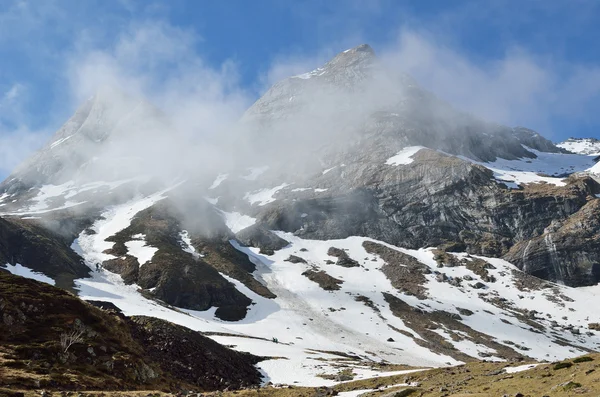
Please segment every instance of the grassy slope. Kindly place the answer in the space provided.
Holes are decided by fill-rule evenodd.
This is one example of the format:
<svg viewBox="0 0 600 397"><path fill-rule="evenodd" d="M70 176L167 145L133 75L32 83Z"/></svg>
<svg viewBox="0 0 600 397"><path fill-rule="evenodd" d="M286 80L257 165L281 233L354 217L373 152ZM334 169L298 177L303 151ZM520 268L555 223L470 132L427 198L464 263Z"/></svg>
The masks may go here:
<svg viewBox="0 0 600 397"><path fill-rule="evenodd" d="M149 388L165 390L176 390L182 387L200 390L215 390L227 387L235 388L260 383L260 375L253 365L258 361L257 357L231 350L196 332L158 319L129 318L118 313L101 310L60 289L32 280L0 272L0 387L81 390L97 389L114 390ZM61 334L84 329L81 339L66 351L60 344Z"/></svg>
<svg viewBox="0 0 600 397"><path fill-rule="evenodd" d="M381 387L381 391L367 392L366 397L387 396L389 392L413 390L410 396L452 397L466 396L475 397L513 395L521 393L525 396L597 396L600 392L600 354L589 354L593 361L577 363L568 368L554 369L555 363L543 364L533 369L512 374L498 373L507 363L477 362L455 367L425 371L402 375L347 382L334 387L335 391L367 390ZM279 388L268 387L264 388L227 392L208 393L204 396L239 397L312 397L317 395L317 389L305 387ZM86 394L90 396L127 396L146 395L149 393L125 392L116 393L96 392ZM419 382L419 387L388 387L406 382ZM34 392L26 392L26 395L35 396Z"/></svg>

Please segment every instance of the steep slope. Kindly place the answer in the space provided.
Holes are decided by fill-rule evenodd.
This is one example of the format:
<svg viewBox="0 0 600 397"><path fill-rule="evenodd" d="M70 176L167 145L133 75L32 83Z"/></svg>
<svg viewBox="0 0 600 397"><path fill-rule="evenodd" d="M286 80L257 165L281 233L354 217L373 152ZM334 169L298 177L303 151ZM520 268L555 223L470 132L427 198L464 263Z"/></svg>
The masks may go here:
<svg viewBox="0 0 600 397"><path fill-rule="evenodd" d="M161 320L141 317L129 318L115 311L99 309L60 289L0 271L0 385L16 388L59 388L63 390L102 389L128 390L153 388L167 390L180 390L185 387L200 390L215 390L227 387L236 388L260 383L260 375L253 365L260 359L253 356L232 351L193 331Z"/></svg>
<svg viewBox="0 0 600 397"><path fill-rule="evenodd" d="M70 249L70 244L59 235L30 220L24 220L16 218L10 218L4 219L0 218L0 269L5 265L15 266L19 265L50 277L60 287L69 289L73 288L73 280L89 276L89 269L78 255Z"/></svg>
<svg viewBox="0 0 600 397"><path fill-rule="evenodd" d="M22 189L37 186L42 183L57 185L77 179L79 175L92 170L97 164L98 160L109 160L102 157L108 153L102 153L111 139L119 139L121 144L131 137L141 133L144 128L156 128L161 121L158 111L148 104L126 95L118 90L108 88L99 92L84 103L43 148L22 164L10 175L0 188L12 194ZM110 171L106 169L107 164L103 164L102 176L110 175ZM115 164L115 169L125 164Z"/></svg>
<svg viewBox="0 0 600 397"><path fill-rule="evenodd" d="M309 73L291 77L275 84L246 112L242 120L257 129L256 136L268 140L291 138L297 147L286 147L286 155L293 154L301 155L308 145L315 145L318 150L322 147L334 145L337 152L359 143L352 138L375 139L385 136L389 137L390 151L396 151L407 146L424 146L482 161L493 161L497 158L512 159L537 157L521 145L549 152L560 152L558 148L540 135L524 128L511 128L486 122L456 110L430 93L420 88L412 78L383 65L378 61L373 50L367 45L362 45L341 53L321 67Z"/></svg>

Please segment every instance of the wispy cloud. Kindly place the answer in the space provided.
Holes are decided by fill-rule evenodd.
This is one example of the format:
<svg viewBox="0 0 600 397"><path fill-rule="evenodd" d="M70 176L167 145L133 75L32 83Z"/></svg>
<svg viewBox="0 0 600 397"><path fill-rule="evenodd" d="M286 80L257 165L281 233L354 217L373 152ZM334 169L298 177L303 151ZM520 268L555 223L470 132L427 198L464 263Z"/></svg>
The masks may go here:
<svg viewBox="0 0 600 397"><path fill-rule="evenodd" d="M566 62L519 48L508 48L501 58L476 61L458 48L449 46L445 40L423 31L402 30L394 44L383 47L382 56L385 62L411 75L423 86L458 108L488 120L513 125L536 127L551 137L557 133L553 128L553 120L558 115L576 120L600 104L600 68Z"/></svg>
<svg viewBox="0 0 600 397"><path fill-rule="evenodd" d="M26 117L27 113L27 91L25 86L19 83L15 83L0 94L0 174L7 174L13 169L28 155L33 151L39 148L47 138L50 132L49 130L44 128L37 130L33 130L28 126Z"/></svg>
<svg viewBox="0 0 600 397"><path fill-rule="evenodd" d="M216 65L208 62L200 51L201 32L175 26L163 17L165 4L143 4L126 0L114 3L121 12L107 9L104 1L92 1L92 6L70 0L37 2L16 0L6 2L6 7L0 11L0 49L8 49L23 57L28 75L36 81L28 81L16 72L4 74L0 86L0 135L15 154L6 154L0 173L13 167L16 162L43 142L77 106L100 88L110 86L144 97L171 116L177 128L191 136L217 139L260 94L279 79L309 71L321 65L337 52L369 40L372 36L368 27L381 18L397 20L396 26L371 44L387 65L411 75L423 86L460 109L491 121L533 127L552 137L566 134L556 130L557 118L564 121L600 123L595 111L600 103L600 67L568 60L546 52L547 48L526 48L508 40L504 52L478 57L464 48L455 30L468 28L469 22L503 24L530 23L539 9L529 5L527 10L511 19L506 17L506 2L493 0L487 10L481 10L476 1L465 7L445 7L443 12L434 12L425 19L416 17L409 6L396 7L394 16L385 15L394 2L384 0L372 1L359 0L306 3L295 3L289 7L295 18L318 33L310 48L296 45L274 54L265 70L259 71L254 79L240 81L237 62L228 60ZM44 100L54 102L54 106L45 106L46 116L41 118L34 103L38 101L42 90L46 90ZM593 2L581 1L582 14L592 14ZM553 4L544 13L563 13L565 9ZM582 15L578 20L588 23L589 16ZM285 7L273 1L273 9Z"/></svg>

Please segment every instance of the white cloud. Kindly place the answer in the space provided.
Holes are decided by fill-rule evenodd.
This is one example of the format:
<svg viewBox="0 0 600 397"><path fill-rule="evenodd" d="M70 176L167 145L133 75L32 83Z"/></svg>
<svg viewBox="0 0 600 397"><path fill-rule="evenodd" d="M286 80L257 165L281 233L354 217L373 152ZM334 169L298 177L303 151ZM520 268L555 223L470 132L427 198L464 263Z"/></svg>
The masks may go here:
<svg viewBox="0 0 600 397"><path fill-rule="evenodd" d="M422 32L404 30L399 34L397 42L383 50L381 55L385 62L411 75L423 86L461 110L469 112L488 120L514 125L522 125L539 129L550 137L558 131L552 131L553 117L558 114L576 119L582 116L581 111L598 104L600 89L600 69L571 64L560 63L546 57L517 48L507 50L502 58L477 62L458 49L444 45L446 41Z"/></svg>
<svg viewBox="0 0 600 397"><path fill-rule="evenodd" d="M22 92L23 90L23 86L19 83L14 83L11 87L10 89L5 92L1 101L0 102L0 107L5 106L6 104L14 102L17 98Z"/></svg>

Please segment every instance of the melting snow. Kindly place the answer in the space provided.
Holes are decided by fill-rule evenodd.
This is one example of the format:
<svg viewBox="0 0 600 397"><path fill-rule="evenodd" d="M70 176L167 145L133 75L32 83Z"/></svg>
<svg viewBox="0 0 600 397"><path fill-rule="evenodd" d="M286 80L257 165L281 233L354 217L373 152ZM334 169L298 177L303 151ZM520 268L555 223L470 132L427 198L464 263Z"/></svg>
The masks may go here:
<svg viewBox="0 0 600 397"><path fill-rule="evenodd" d="M575 289L548 283L546 289L521 291L515 287L515 267L502 259L482 258L496 268L487 270L498 281L485 283L486 289L477 289L470 285L480 278L464 266L438 268L430 249L407 250L380 243L414 257L435 271L445 273L448 278L471 276L475 281L456 286L437 280L434 273L425 275L430 296L424 301L396 290L380 269L384 263L378 256L367 253L362 245L364 241L375 241L361 237L325 241L305 240L289 233L275 232L291 244L269 256L260 254L258 249L243 247L233 240L229 243L246 254L256 266L254 277L269 288L278 298L268 299L258 295L233 278L223 276L253 301L246 318L237 322L224 322L214 317L215 308L202 313L165 307L141 297L137 286L125 286L120 277L104 270L94 273L92 279L77 280L81 296L87 299L100 299L113 302L129 315L138 314L158 317L202 331L226 333L211 336L214 340L251 353L285 358L261 362L258 366L272 382L305 385L330 385L336 383L316 376L325 373L338 373L341 356L316 351L338 351L359 356L363 359L426 366L441 366L459 363L450 357L432 352L404 333L409 332L419 338L418 331L412 329L392 313L382 294L386 292L396 296L411 306L428 311L441 310L458 314L457 308L471 310L473 315L463 315L460 321L474 330L489 335L498 343L517 349L516 345L529 348L522 353L536 359L556 360L583 354L583 348L596 349L600 342L600 333L587 334L587 323L598 316L592 303L600 297L600 286ZM98 233L88 236L83 232L72 248L80 252L90 267L105 256L102 252L113 245L104 239L128 226L134 214L164 197L161 193L109 209L92 227ZM467 334L453 330L462 340L454 340L444 326L440 325L436 331L458 350L475 357L482 353L497 359L495 350L478 343ZM308 269L321 270L343 282L339 291L326 291L302 274ZM359 262L360 267L348 268L327 264L327 251L331 246L346 250L349 256ZM535 310L537 320L545 329L532 331L531 326L519 317L518 310ZM359 376L370 377L378 374L357 364L346 361ZM182 249L194 252L186 232L181 232ZM508 308L500 308L489 300L495 297L507 298ZM285 260L291 255L301 256L307 263L292 263ZM354 299L360 294L373 302L372 308ZM565 332L563 328L570 325L581 330L580 334ZM467 254L455 254L460 259L468 259ZM279 338L279 344L272 341L272 337ZM563 340L576 346L564 345ZM391 336L395 342L386 342Z"/></svg>
<svg viewBox="0 0 600 397"><path fill-rule="evenodd" d="M42 273L35 271L19 264L12 265L8 263L5 265L5 269L9 271L10 273L27 278L32 279L52 285L55 285L55 281L51 278L47 276Z"/></svg>
<svg viewBox="0 0 600 397"><path fill-rule="evenodd" d="M425 147L419 146L412 146L410 147L406 147L400 151L394 156L390 157L386 162L387 165L395 165L393 166L402 165L406 165L410 164L414 161L412 157L414 155L419 151Z"/></svg>
<svg viewBox="0 0 600 397"><path fill-rule="evenodd" d="M290 185L286 183L280 185L273 188L267 189L263 189L252 193L248 193L243 197L251 204L258 203L259 206L262 206L277 200L273 197L278 191Z"/></svg>
<svg viewBox="0 0 600 397"><path fill-rule="evenodd" d="M493 162L478 162L462 156L458 156L467 161L481 165L493 171L495 179L505 183L512 188L516 188L521 184L545 182L559 186L567 185L563 180L572 173L586 171L594 172L593 168L595 164L594 157L573 154L548 153L539 151L526 147L526 149L534 153L538 158L532 159L525 158L514 160L508 160L499 158Z"/></svg>
<svg viewBox="0 0 600 397"><path fill-rule="evenodd" d="M56 197L64 196L70 190L74 188L74 183L72 181L59 185L45 185L40 188L37 196L32 199L33 203L34 204L30 205L27 212L31 213L32 212L41 211L49 208L49 204L46 200Z"/></svg>
<svg viewBox="0 0 600 397"><path fill-rule="evenodd" d="M220 211L228 228L234 233L236 233L246 228L255 224L256 223L256 219L246 215L244 215L238 212L230 212Z"/></svg>
<svg viewBox="0 0 600 397"><path fill-rule="evenodd" d="M183 250L184 251L190 253L197 259L204 256L197 252L195 248L193 246L191 242L191 239L187 230L183 230L185 231L180 232L181 246Z"/></svg>
<svg viewBox="0 0 600 397"><path fill-rule="evenodd" d="M591 155L596 156L600 155L600 141L596 139L590 138L583 138L579 139L569 139L563 142L555 145L558 147L560 147L575 153L585 155Z"/></svg>
<svg viewBox="0 0 600 397"><path fill-rule="evenodd" d="M141 234L131 236L135 239L125 243L125 245L128 249L128 253L133 256L137 258L140 267L146 263L152 260L153 256L158 250L157 248L146 245L145 239L145 235Z"/></svg>
<svg viewBox="0 0 600 397"><path fill-rule="evenodd" d="M525 371L534 368L539 365L541 364L537 363L534 363L536 364L527 364L519 366L513 367L508 367L504 368L505 372L510 374Z"/></svg>
<svg viewBox="0 0 600 397"><path fill-rule="evenodd" d="M74 201L68 200L75 196L86 191L95 190L102 188L106 188L110 190L114 189L126 183L141 179L142 178L132 178L109 182L101 181L79 185L72 181L59 185L45 185L40 187L37 195L30 200L31 203L27 209L18 212L6 213L9 215L29 215L40 214L74 207L85 203L88 201ZM57 201L60 197L65 202L59 206L53 206L51 202L53 199Z"/></svg>
<svg viewBox="0 0 600 397"><path fill-rule="evenodd" d="M95 268L95 264L104 262L105 260L114 259L114 256L104 253L104 251L113 248L114 242L105 241L110 237L129 226L133 217L139 212L151 206L155 203L165 198L165 194L170 188L141 199L134 199L122 204L110 207L101 214L101 218L94 223L91 228L96 233L92 234L87 234L84 230L78 237L73 244L72 248L82 255L91 268ZM134 245L134 250L139 249L139 245ZM145 253L143 258L147 257L147 251L141 250Z"/></svg>

